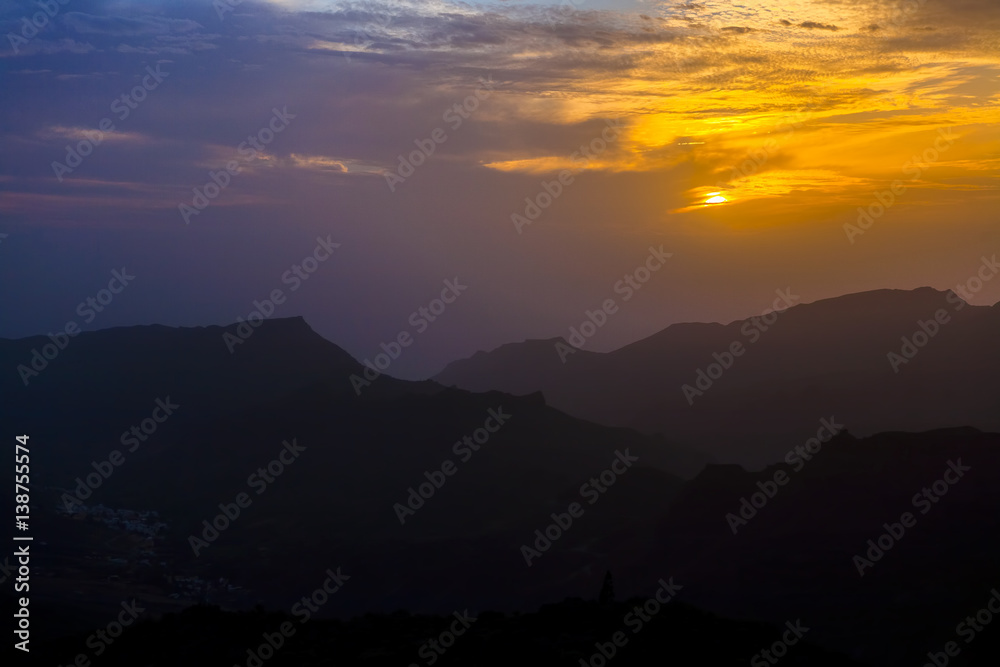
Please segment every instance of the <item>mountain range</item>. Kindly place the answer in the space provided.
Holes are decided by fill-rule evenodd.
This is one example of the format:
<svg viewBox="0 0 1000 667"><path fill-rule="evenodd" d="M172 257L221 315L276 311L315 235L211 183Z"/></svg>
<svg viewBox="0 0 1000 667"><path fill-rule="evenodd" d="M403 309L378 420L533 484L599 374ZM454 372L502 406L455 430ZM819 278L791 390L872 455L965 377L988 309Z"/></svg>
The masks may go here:
<svg viewBox="0 0 1000 667"><path fill-rule="evenodd" d="M491 389L517 394L542 392L550 405L576 416L604 424L669 435L671 439L724 460L757 467L780 459L784 452L814 435L818 420L833 416L856 434L969 426L992 431L1000 430L1000 387L995 380L1000 364L1000 306L970 305L952 292L924 288L913 290L877 290L803 304L727 324L681 323L612 352L600 353L573 347L567 339L533 340L511 344L452 363L433 379L443 384L476 391Z"/></svg>
<svg viewBox="0 0 1000 667"><path fill-rule="evenodd" d="M266 320L235 349L224 342L242 326L183 328L141 326L82 333L68 340L26 384L15 370L55 341L46 336L0 341L4 422L32 438L33 518L40 539L34 597L46 608L87 609L87 622L133 596L161 615L201 602L238 610L259 604L287 611L331 570L351 577L321 613L339 617L399 610L445 614L465 608L515 613L563 599L595 594L609 570L622 597L648 596L662 578L684 586L677 600L727 617L762 621L777 627L799 618L811 628L810 641L870 664L911 664L953 637L956 623L985 604L1000 577L996 513L1000 478L996 373L998 308L967 305L949 293L925 289L859 294L790 308L759 322L678 325L613 353L573 352L562 365L556 339L511 345L452 364L434 380L412 383L381 374L359 392L351 376L364 376L366 367L297 318ZM691 406L681 389L736 342L745 348ZM949 316L896 374L886 356L944 308Z"/></svg>

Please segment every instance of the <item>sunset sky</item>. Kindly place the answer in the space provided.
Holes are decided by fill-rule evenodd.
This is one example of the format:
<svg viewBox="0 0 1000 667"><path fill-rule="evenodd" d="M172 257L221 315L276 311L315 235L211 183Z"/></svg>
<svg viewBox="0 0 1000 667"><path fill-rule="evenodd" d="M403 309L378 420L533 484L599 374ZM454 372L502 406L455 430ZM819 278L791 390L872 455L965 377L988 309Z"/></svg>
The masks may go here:
<svg viewBox="0 0 1000 667"><path fill-rule="evenodd" d="M584 0L572 3L403 1L143 2L66 0L34 35L21 20L42 10L33 3L0 0L3 151L0 168L0 338L53 332L77 316L77 304L106 286L112 270L126 267L137 279L84 329L147 323L190 326L233 323L277 287L289 296L273 316L304 315L316 331L363 359L410 326L409 315L441 294L443 280L456 278L468 287L387 372L402 377L426 377L451 360L508 342L564 335L614 293L614 284L661 246L671 257L595 336L588 349L610 350L681 321L724 321L761 313L784 287L808 301L876 288L954 287L1000 249L1000 7L995 0L788 0L675 2ZM292 293L281 276L327 237L341 246ZM227 163L235 164L228 182L202 211L185 216L183 210ZM261 150L240 150L241 143L273 123L276 108L286 123ZM66 147L87 146L107 117L113 125L70 172ZM411 172L398 170L420 144L435 150ZM1000 284L989 283L973 300L981 305L1000 301ZM549 203L529 225L526 198ZM880 215L859 229L859 206Z"/></svg>

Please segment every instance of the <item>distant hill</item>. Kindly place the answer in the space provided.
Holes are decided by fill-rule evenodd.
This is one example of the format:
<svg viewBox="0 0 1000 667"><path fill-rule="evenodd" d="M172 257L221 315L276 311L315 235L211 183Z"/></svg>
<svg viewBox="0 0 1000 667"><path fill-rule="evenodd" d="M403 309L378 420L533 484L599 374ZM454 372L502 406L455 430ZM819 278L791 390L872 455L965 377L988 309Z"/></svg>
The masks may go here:
<svg viewBox="0 0 1000 667"><path fill-rule="evenodd" d="M952 293L923 288L910 291L879 290L797 305L779 314L722 324L678 324L613 352L595 353L583 349L570 354L563 339L510 344L448 365L435 379L443 384L478 391L492 389L518 394L542 391L549 405L601 423L663 434L722 459L757 466L779 459L783 452L814 434L820 418L833 416L859 435L888 430L916 431L970 425L986 430L1000 430L1000 385L994 380L1000 367L1000 307L971 306ZM904 350L911 358L904 356L902 337L926 344ZM731 346L738 343L742 354L729 358ZM943 325L933 322L940 312L948 319ZM921 333L921 320L934 335Z"/></svg>

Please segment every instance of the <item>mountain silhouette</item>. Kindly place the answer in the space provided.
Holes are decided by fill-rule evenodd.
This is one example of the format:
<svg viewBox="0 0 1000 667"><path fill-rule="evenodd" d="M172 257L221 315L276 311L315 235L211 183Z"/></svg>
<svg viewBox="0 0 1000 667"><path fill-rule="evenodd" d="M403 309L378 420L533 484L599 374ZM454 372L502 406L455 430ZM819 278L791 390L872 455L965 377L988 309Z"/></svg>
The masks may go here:
<svg viewBox="0 0 1000 667"><path fill-rule="evenodd" d="M1000 431L1000 386L994 381L1000 364L996 343L1000 338L1000 306L971 306L952 293L924 288L913 290L877 290L797 305L763 319L759 316L726 324L696 323L678 324L607 354L580 350L569 353L564 338L511 344L449 364L435 379L443 384L479 391L493 389L518 394L542 391L549 405L598 422L660 434L723 459L758 466L778 460L786 450L814 435L820 419L834 417L859 436L889 430L915 431L964 426ZM905 339L925 344L906 348L912 359L902 354ZM734 343L742 345L739 356L729 352ZM947 319L944 324L935 322L936 313ZM921 321L933 335L922 334Z"/></svg>
<svg viewBox="0 0 1000 667"><path fill-rule="evenodd" d="M733 449L783 453L783 425L809 424L790 447L801 446L824 418L835 432L796 456L754 472L675 444L673 437L593 422L553 407L548 391L474 391L380 375L358 393L350 378L366 368L298 318L266 321L231 352L222 337L238 327L131 327L79 334L26 387L13 372L3 379L4 406L33 441L33 521L44 528L45 547L33 560L32 594L56 617L82 613L81 633L126 600L140 597L156 617L203 601L241 610L256 604L287 610L335 568L352 577L321 611L327 617L399 611L444 614L470 607L510 614L601 590L608 572L614 572L614 600L650 596L661 579L672 577L683 586L683 602L729 618L755 619L779 628L798 618L810 625L809 641L871 664L909 664L948 640L958 619L984 605L996 580L1000 551L995 513L1000 485L1000 436L967 426L914 433L892 431L859 438L853 425L822 401L856 378L873 378L860 394L881 402L887 421L929 419L914 406L893 410L887 387L894 376L845 359L848 350L885 362L882 341L944 292L873 293L796 307L780 315L772 330L737 360L756 381L723 375L742 391L720 385L702 398L719 400L733 415L743 400L780 420L764 430L765 419L702 426L710 433L737 433L746 423L760 427L743 441L734 434ZM579 396L615 398L600 383L637 394L611 362L642 371L647 385L665 366L684 364L676 349L712 348L740 331L733 325L679 325L613 354L580 353L561 372L590 363L591 379L574 387ZM968 306L913 359L916 382L967 376L976 388L995 360L985 355L997 309ZM908 510L918 521L860 576L856 559ZM912 497L941 478L952 463L971 468L923 516ZM0 358L13 370L50 338L0 340ZM133 449L124 443L161 405L175 406ZM814 393L782 389L781 381L813 382L819 369L825 372ZM804 340L782 360L771 348L794 334ZM969 392L948 383L938 397L946 407ZM131 530L143 515L158 527L149 536ZM985 392L964 414L987 415ZM286 461L265 485L260 474L278 460ZM856 313L884 319L870 333ZM836 322L843 340L818 335ZM537 340L525 348L539 355L548 345ZM742 502L767 497L752 513ZM878 422L878 405L859 412ZM945 337L946 330L969 334L957 342ZM891 318L883 313L889 301L898 309ZM655 352L664 366L647 368ZM251 501L235 512L241 492ZM645 401L634 414L653 414ZM770 408L775 391L787 399Z"/></svg>

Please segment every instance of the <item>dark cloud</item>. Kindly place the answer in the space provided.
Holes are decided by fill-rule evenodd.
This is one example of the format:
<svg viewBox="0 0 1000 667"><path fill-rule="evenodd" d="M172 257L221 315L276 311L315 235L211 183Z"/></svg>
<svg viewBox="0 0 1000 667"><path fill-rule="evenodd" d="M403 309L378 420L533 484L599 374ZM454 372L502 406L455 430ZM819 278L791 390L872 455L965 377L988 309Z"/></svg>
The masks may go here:
<svg viewBox="0 0 1000 667"><path fill-rule="evenodd" d="M98 16L77 12L70 12L63 16L63 23L79 33L126 36L131 35L160 35L172 33L183 33L198 30L202 28L200 24L189 19L174 19L157 16L143 16L138 18L115 16Z"/></svg>
<svg viewBox="0 0 1000 667"><path fill-rule="evenodd" d="M44 39L37 37L30 40L25 45L19 45L16 52L0 48L0 58L11 57L52 56L62 54L85 54L96 51L96 47L88 42L80 42L71 38L53 39Z"/></svg>
<svg viewBox="0 0 1000 667"><path fill-rule="evenodd" d="M841 29L839 27L831 24L824 24L816 22L810 21L799 23L799 27L809 29L814 29L834 31L838 31Z"/></svg>

